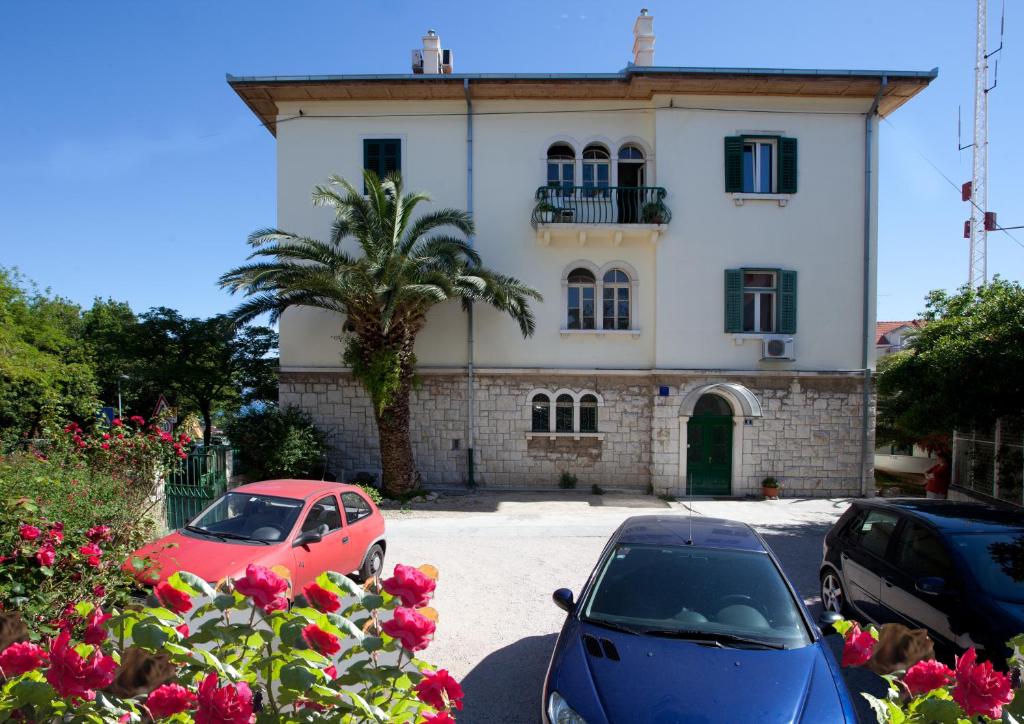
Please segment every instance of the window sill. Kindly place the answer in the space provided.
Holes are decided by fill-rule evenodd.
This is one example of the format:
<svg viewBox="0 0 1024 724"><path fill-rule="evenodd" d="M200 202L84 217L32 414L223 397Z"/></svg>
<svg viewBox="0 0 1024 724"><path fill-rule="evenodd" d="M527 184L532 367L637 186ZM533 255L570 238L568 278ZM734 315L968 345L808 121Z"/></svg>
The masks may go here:
<svg viewBox="0 0 1024 724"><path fill-rule="evenodd" d="M733 200L736 206L742 206L746 201L776 202L779 207L785 207L794 194L783 194L753 193L743 192L741 193L732 193Z"/></svg>
<svg viewBox="0 0 1024 724"><path fill-rule="evenodd" d="M623 338L627 337L638 338L641 333L641 329L619 330L612 330L596 329L592 330L586 329L561 329L559 334L563 337L574 336L599 336L618 337Z"/></svg>
<svg viewBox="0 0 1024 724"><path fill-rule="evenodd" d="M526 440L539 439L547 439L551 440L562 439L568 439L570 438L574 440L589 439L604 440L604 434L595 432L535 432L526 432Z"/></svg>

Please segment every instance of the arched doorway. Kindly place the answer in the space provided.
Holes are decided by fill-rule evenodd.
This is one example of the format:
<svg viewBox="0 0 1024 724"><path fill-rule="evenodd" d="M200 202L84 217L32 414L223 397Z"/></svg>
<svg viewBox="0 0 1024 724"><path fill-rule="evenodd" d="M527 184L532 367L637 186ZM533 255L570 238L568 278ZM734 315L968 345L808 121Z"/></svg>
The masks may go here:
<svg viewBox="0 0 1024 724"><path fill-rule="evenodd" d="M722 396L712 393L704 393L697 401L687 425L687 447L686 486L688 495L730 495L731 489L733 446L733 415L731 406Z"/></svg>

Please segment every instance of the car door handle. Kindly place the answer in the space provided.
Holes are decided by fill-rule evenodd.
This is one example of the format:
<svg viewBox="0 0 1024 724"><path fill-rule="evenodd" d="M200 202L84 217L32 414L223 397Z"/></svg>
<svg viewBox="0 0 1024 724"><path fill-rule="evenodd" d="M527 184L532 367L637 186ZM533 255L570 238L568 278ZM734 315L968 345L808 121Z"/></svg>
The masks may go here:
<svg viewBox="0 0 1024 724"><path fill-rule="evenodd" d="M349 536L348 538L347 536L342 538L342 542L343 544L347 544L349 541Z"/></svg>

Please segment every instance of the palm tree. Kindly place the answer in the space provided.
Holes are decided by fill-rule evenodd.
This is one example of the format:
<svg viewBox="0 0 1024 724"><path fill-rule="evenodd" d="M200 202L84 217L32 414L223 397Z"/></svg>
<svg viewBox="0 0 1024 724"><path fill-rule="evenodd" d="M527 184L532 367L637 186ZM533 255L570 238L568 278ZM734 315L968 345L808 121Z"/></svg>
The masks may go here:
<svg viewBox="0 0 1024 724"><path fill-rule="evenodd" d="M412 217L417 206L430 198L424 193L404 193L398 174L382 180L368 170L364 175L366 194L341 177L332 176L328 184L315 186L313 204L333 208L336 213L329 240L322 241L270 228L250 234L251 261L222 275L220 287L249 296L231 315L241 324L268 312L273 323L288 307L315 307L343 315L344 362L365 388L373 405L378 430L384 491L395 497L417 485L411 443L409 398L415 370L414 342L425 324L429 309L454 298L467 307L474 302L485 302L516 320L524 337L532 335L535 326L528 300L541 300L540 293L516 279L484 267L476 250L462 237L474 234L471 218L463 211L445 208ZM344 248L351 237L361 253L354 256ZM444 232L454 228L459 235Z"/></svg>

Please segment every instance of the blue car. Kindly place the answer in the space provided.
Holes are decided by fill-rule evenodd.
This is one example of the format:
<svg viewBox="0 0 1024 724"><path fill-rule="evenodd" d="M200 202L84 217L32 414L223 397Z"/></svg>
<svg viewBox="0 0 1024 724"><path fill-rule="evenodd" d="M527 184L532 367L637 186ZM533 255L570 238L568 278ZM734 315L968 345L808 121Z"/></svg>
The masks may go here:
<svg viewBox="0 0 1024 724"><path fill-rule="evenodd" d="M613 724L687 722L856 722L856 716L837 661L762 538L747 525L726 520L677 516L638 516L627 519L611 537L577 602L568 589L559 589L552 597L568 614L553 651L543 690L542 721L546 724Z"/></svg>

